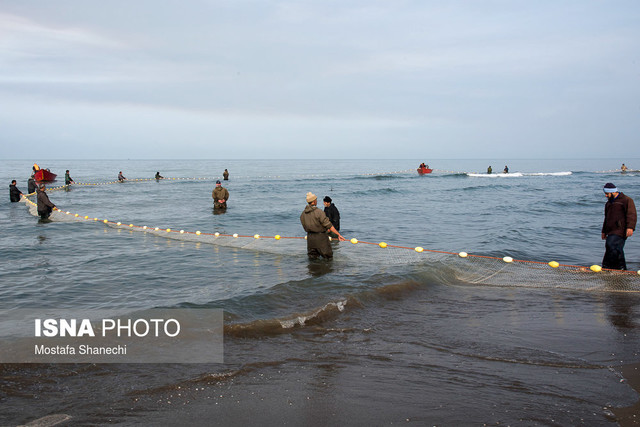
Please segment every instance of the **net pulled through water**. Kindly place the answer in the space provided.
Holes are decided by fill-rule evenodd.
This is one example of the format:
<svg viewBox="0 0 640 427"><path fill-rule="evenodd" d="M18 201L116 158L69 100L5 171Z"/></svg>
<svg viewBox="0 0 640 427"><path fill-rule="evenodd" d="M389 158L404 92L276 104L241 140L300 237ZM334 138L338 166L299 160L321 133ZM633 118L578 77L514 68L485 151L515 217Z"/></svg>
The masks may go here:
<svg viewBox="0 0 640 427"><path fill-rule="evenodd" d="M589 267L559 264L555 262L546 263L522 260L514 260L509 257L501 258L433 250L362 241L352 240L334 245L335 262L356 266L370 266L415 265L435 273L442 282L452 284L466 284L490 286L573 289L589 291L640 292L640 272L623 271L602 269L598 266ZM93 222L97 226L104 226L133 233L145 233L163 238L282 255L306 257L306 243L304 237L269 236L210 233L162 228L116 222L65 211L54 210L49 219L55 222ZM36 204L25 196L24 201L32 215L38 216Z"/></svg>

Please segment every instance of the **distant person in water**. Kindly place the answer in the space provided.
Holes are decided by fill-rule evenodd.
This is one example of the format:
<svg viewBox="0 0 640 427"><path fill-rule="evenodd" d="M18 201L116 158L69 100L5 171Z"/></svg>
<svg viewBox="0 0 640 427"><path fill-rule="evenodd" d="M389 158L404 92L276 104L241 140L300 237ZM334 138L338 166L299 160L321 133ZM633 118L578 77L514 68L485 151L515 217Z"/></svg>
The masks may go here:
<svg viewBox="0 0 640 427"><path fill-rule="evenodd" d="M618 191L615 185L611 183L606 183L603 189L608 200L605 205L604 220L602 228L601 239L606 240L605 249L605 254L602 263L602 267L612 269L626 270L626 262L623 249L627 238L631 237L635 229L637 218L637 214L634 202L631 198Z"/></svg>
<svg viewBox="0 0 640 427"><path fill-rule="evenodd" d="M216 181L216 186L212 192L212 197L214 200L214 209L226 209L227 205L226 203L229 198L229 194L228 190L222 187L220 180Z"/></svg>
<svg viewBox="0 0 640 427"><path fill-rule="evenodd" d="M165 178L164 177L160 175L159 171L157 171L155 175L155 179L157 180Z"/></svg>
<svg viewBox="0 0 640 427"><path fill-rule="evenodd" d="M57 207L50 201L46 192L46 188L45 184L40 184L37 193L37 211L39 216L43 219L47 219L50 215L53 210Z"/></svg>
<svg viewBox="0 0 640 427"><path fill-rule="evenodd" d="M17 183L16 180L12 180L10 186L9 185L10 193L10 201L13 202L19 202L23 194L17 187Z"/></svg>
<svg viewBox="0 0 640 427"><path fill-rule="evenodd" d="M65 185L70 185L71 183L75 183L73 179L70 176L70 174L69 170L66 170L65 175Z"/></svg>
<svg viewBox="0 0 640 427"><path fill-rule="evenodd" d="M507 174L509 173L509 169L507 165L505 165L503 172L503 173Z"/></svg>
<svg viewBox="0 0 640 427"><path fill-rule="evenodd" d="M34 177L34 175L30 175L32 176L28 179L28 193L30 194L36 191L37 187Z"/></svg>
<svg viewBox="0 0 640 427"><path fill-rule="evenodd" d="M223 173L223 180L225 180L225 181L229 179L229 173L227 169L225 169Z"/></svg>
<svg viewBox="0 0 640 427"><path fill-rule="evenodd" d="M122 182L127 179L123 174L122 171L120 171L117 178L118 180L118 181Z"/></svg>
<svg viewBox="0 0 640 427"><path fill-rule="evenodd" d="M328 196L325 196L323 200L324 204L324 213L329 219L331 223L335 228L338 232L340 229L340 215L339 211L336 206L332 203L332 199ZM336 235L332 235L332 237L337 237Z"/></svg>
<svg viewBox="0 0 640 427"><path fill-rule="evenodd" d="M627 166L623 163L621 167L621 171L624 172L628 170Z"/></svg>
<svg viewBox="0 0 640 427"><path fill-rule="evenodd" d="M490 165L487 169L487 174L492 174L492 168Z"/></svg>
<svg viewBox="0 0 640 427"><path fill-rule="evenodd" d="M307 232L307 251L309 259L314 260L321 256L326 259L333 259L333 253L327 232L331 232L337 235L340 241L346 240L333 225L325 213L321 210L317 208L317 197L309 191L306 196L307 205L301 215L300 220L304 230Z"/></svg>

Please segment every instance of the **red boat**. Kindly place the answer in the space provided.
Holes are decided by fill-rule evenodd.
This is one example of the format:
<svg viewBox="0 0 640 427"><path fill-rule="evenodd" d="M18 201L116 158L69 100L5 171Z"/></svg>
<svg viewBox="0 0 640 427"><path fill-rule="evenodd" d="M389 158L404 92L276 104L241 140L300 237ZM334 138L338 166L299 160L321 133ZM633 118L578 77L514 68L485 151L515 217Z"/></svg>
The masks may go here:
<svg viewBox="0 0 640 427"><path fill-rule="evenodd" d="M34 177L35 181L41 182L54 181L57 176L57 175L51 172L47 169L40 169L36 171L35 170Z"/></svg>
<svg viewBox="0 0 640 427"><path fill-rule="evenodd" d="M432 171L432 169L426 167L422 167L422 166L418 168L417 171L419 175L430 174Z"/></svg>

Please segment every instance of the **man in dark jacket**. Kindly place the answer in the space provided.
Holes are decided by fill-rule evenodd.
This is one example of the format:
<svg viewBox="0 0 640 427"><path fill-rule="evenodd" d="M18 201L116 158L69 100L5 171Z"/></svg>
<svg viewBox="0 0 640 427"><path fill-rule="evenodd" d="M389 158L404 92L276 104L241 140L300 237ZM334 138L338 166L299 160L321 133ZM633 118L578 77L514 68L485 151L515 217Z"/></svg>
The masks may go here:
<svg viewBox="0 0 640 427"><path fill-rule="evenodd" d="M10 191L10 201L13 202L19 202L23 194L17 187L17 183L16 180L12 180L10 186L9 185Z"/></svg>
<svg viewBox="0 0 640 427"><path fill-rule="evenodd" d="M309 192L306 196L307 205L301 215L300 220L303 227L307 234L307 247L308 257L313 260L321 256L327 259L331 259L333 254L329 239L328 231L336 234L340 241L346 241L335 228L323 211L317 208L317 198L313 193Z"/></svg>
<svg viewBox="0 0 640 427"><path fill-rule="evenodd" d="M324 213L326 214L330 221L337 231L340 231L340 214L336 206L332 203L332 199L328 196L325 196L323 200L325 208L324 209Z"/></svg>
<svg viewBox="0 0 640 427"><path fill-rule="evenodd" d="M33 174L28 180L28 194L34 193L37 189L37 185L35 181Z"/></svg>
<svg viewBox="0 0 640 427"><path fill-rule="evenodd" d="M604 187L604 193L608 200L605 205L605 216L603 224L601 238L606 241L606 249L602 264L603 268L626 270L626 262L623 250L626 239L632 236L635 229L637 218L637 213L633 200L619 191L613 183L607 183Z"/></svg>
<svg viewBox="0 0 640 427"><path fill-rule="evenodd" d="M226 203L229 198L229 193L227 189L222 186L220 180L216 181L216 186L212 192L212 197L214 200L214 209L219 210L224 210L228 207Z"/></svg>
<svg viewBox="0 0 640 427"><path fill-rule="evenodd" d="M37 192L37 207L38 215L43 219L48 219L51 213L56 207L49 199L46 193L46 189L45 184L40 184L39 188Z"/></svg>

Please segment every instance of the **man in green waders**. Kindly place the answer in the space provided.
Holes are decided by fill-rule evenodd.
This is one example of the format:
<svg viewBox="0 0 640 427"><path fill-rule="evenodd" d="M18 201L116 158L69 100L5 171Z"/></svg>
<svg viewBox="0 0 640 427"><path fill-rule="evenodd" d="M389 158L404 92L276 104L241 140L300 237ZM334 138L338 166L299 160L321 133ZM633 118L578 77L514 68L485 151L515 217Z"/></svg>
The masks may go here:
<svg viewBox="0 0 640 427"><path fill-rule="evenodd" d="M338 236L339 241L344 241L346 240L335 228L329 219L323 211L317 208L317 196L310 192L306 196L307 205L301 215L300 220L303 227L307 234L307 247L308 257L312 260L316 259L321 256L326 259L333 259L333 253L327 232L330 231Z"/></svg>

